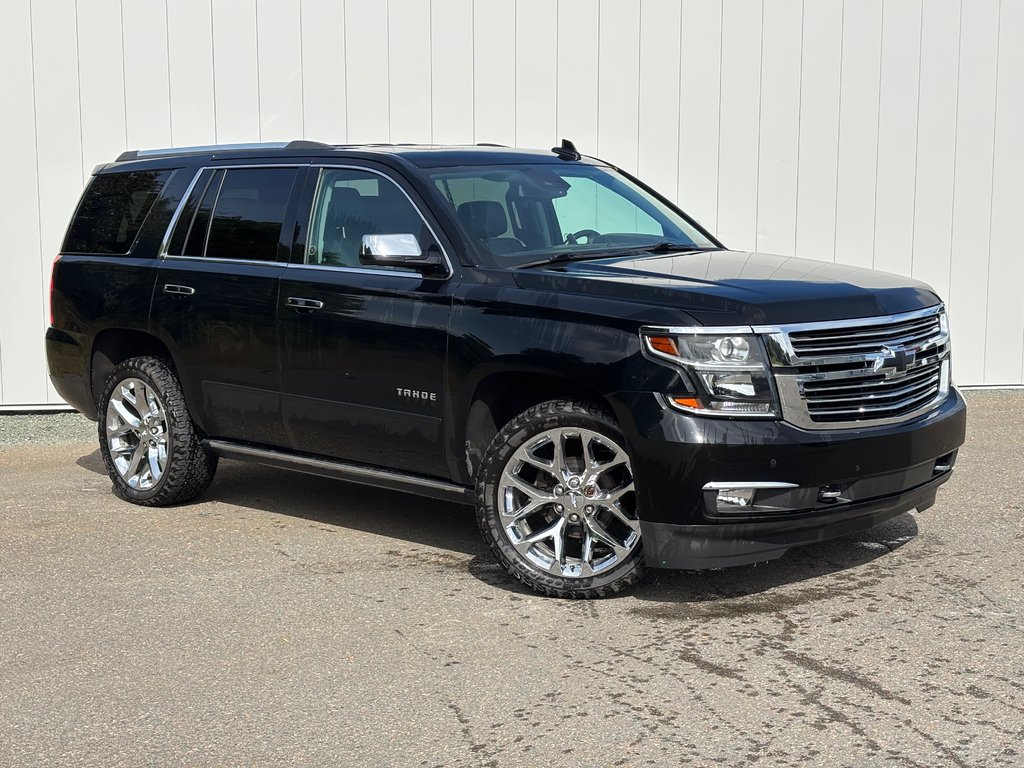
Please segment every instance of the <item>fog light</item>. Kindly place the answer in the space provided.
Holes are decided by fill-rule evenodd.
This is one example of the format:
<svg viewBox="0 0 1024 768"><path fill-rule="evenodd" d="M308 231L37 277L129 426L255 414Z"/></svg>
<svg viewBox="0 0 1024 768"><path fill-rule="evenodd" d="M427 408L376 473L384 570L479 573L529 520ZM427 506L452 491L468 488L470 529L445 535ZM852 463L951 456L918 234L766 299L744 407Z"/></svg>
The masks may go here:
<svg viewBox="0 0 1024 768"><path fill-rule="evenodd" d="M732 509L748 507L752 506L756 490L751 488L737 488L733 489L718 489L717 504L720 511Z"/></svg>
<svg viewBox="0 0 1024 768"><path fill-rule="evenodd" d="M762 481L744 481L740 482L711 482L704 485L706 510L710 513L731 514L755 514L761 512L785 510L769 500L764 500L759 504L757 500L758 492L762 491L771 496L781 491L788 491L798 488L796 484L782 482Z"/></svg>

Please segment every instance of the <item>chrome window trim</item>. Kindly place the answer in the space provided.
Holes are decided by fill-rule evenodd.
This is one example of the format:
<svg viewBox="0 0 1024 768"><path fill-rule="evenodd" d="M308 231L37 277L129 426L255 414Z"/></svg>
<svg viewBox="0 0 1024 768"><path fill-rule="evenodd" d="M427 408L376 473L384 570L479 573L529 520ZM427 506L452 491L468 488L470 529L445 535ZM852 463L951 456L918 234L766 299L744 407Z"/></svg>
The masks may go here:
<svg viewBox="0 0 1024 768"><path fill-rule="evenodd" d="M434 279L447 280L453 277L455 273L452 262L438 234L420 208L406 191L403 186L390 175L380 170L360 165L342 164L324 164L312 163L311 167L318 170L318 175L307 226L307 239L313 230L313 218L325 171L330 170L350 170L373 174L389 181L402 193L433 237L442 254L448 272L444 276L430 277L411 268L406 273L391 269L367 267L351 267L338 265L308 264L304 262L308 249L308 241L303 253L303 263L297 264L290 262L286 265L290 268L311 268L362 274L401 274L422 279Z"/></svg>
<svg viewBox="0 0 1024 768"><path fill-rule="evenodd" d="M309 167L309 162L303 163L267 163L208 165L204 165L198 168L178 204L165 231L158 253L157 258L162 260L168 258L207 260L206 256L189 256L168 253L169 243L181 214L195 187L199 178L205 170L257 169L266 168L293 168L298 169ZM278 264L283 265L287 263L279 259L265 260L221 259L211 258L208 260L226 263L245 263ZM211 210L211 222L216 206L216 200L214 206ZM208 226L207 237L210 232ZM220 191L218 188L218 200Z"/></svg>
<svg viewBox="0 0 1024 768"><path fill-rule="evenodd" d="M267 260L237 259L217 257L203 257L180 255L168 255L162 258L165 261L183 261L206 262L224 264L242 264L257 265L274 266L283 270L286 264L279 260Z"/></svg>

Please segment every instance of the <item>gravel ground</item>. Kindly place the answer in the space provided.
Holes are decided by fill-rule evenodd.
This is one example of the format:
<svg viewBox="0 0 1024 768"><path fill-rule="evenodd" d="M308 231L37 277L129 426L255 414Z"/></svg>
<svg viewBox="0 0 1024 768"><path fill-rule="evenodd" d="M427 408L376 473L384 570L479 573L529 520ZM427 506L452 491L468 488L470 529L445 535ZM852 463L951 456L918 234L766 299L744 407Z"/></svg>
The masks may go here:
<svg viewBox="0 0 1024 768"><path fill-rule="evenodd" d="M272 765L449 766L507 765L982 766L1024 766L1024 651L1020 645L1024 607L1024 513L1019 490L1024 464L1020 441L1024 392L969 392L969 436L953 478L927 513L903 515L872 531L799 550L769 564L708 572L656 572L626 596L584 603L543 598L523 591L496 567L479 538L469 508L226 461L204 500L175 509L143 509L113 498L94 445L91 424L74 415L0 418L0 766Z"/></svg>

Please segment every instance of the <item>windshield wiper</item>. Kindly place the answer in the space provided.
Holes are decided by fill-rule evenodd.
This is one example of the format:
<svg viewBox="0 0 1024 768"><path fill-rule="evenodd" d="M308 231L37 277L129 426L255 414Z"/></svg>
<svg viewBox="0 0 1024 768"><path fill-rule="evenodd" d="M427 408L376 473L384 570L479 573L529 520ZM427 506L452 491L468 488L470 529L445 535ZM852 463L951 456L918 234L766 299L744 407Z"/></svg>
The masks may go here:
<svg viewBox="0 0 1024 768"><path fill-rule="evenodd" d="M573 251L557 253L541 259L524 263L516 266L516 268L529 268L573 261L582 260L603 258L621 255L620 251L614 250L606 251Z"/></svg>
<svg viewBox="0 0 1024 768"><path fill-rule="evenodd" d="M684 244L666 240L647 246L637 247L629 250L632 253L649 253L660 254L678 252L693 252L698 251L711 250L712 248L699 246L693 243Z"/></svg>

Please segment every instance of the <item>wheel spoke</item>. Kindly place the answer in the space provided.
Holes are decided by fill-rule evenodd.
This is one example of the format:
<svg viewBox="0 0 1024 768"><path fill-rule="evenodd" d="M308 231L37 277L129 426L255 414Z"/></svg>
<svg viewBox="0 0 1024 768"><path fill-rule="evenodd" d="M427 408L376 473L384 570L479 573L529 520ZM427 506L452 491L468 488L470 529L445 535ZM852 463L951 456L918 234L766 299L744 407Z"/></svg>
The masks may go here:
<svg viewBox="0 0 1024 768"><path fill-rule="evenodd" d="M150 473L154 481L158 480L162 473L159 461L159 449L155 446L151 446L148 451L148 460Z"/></svg>
<svg viewBox="0 0 1024 768"><path fill-rule="evenodd" d="M551 493L546 493L514 474L510 472L504 472L504 479L506 483L520 491L532 500L549 502L554 501L554 497Z"/></svg>
<svg viewBox="0 0 1024 768"><path fill-rule="evenodd" d="M549 539L555 538L559 533L564 525L564 518L559 518L556 522L549 527L533 533L523 539L523 543L534 544Z"/></svg>
<svg viewBox="0 0 1024 768"><path fill-rule="evenodd" d="M130 411L125 405L123 400L117 400L111 399L110 404L114 409L118 416L128 425L133 428L138 428L141 423L141 419Z"/></svg>
<svg viewBox="0 0 1024 768"><path fill-rule="evenodd" d="M554 448L552 465L556 473L564 471L566 464L566 459L564 447L564 443L565 435L559 430L552 438Z"/></svg>
<svg viewBox="0 0 1024 768"><path fill-rule="evenodd" d="M597 521L591 518L585 523L594 539L610 547L617 553L625 551L625 548Z"/></svg>
<svg viewBox="0 0 1024 768"><path fill-rule="evenodd" d="M128 479L135 477L139 473L140 467L147 454L147 445L141 442L136 448L132 456L124 475Z"/></svg>
<svg viewBox="0 0 1024 768"><path fill-rule="evenodd" d="M127 434L134 432L134 428L126 422L122 422L119 426L107 426L108 435L108 439L120 438Z"/></svg>

